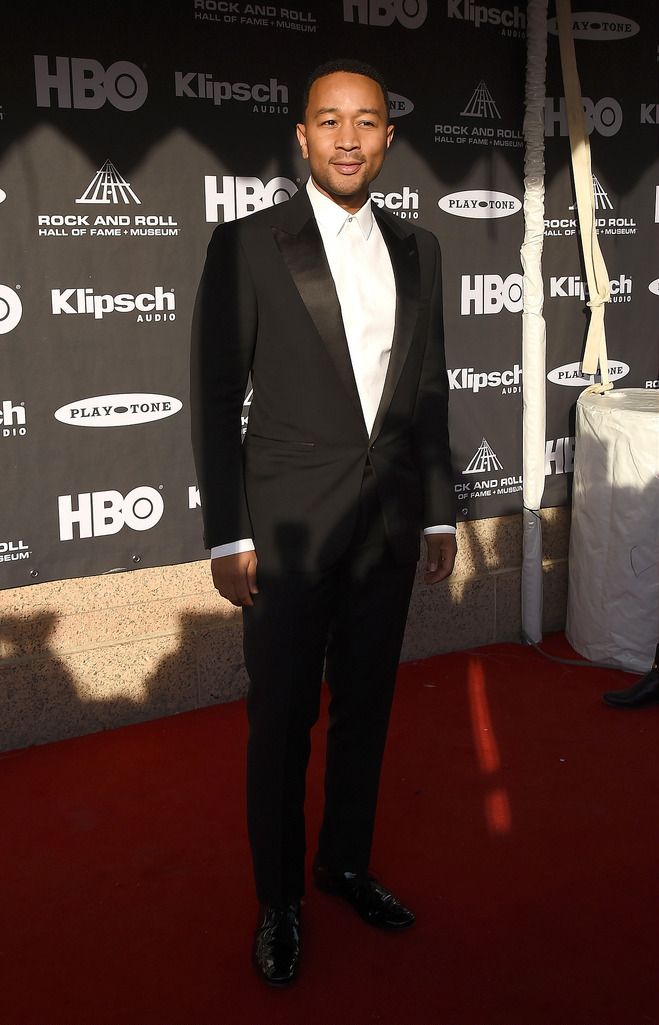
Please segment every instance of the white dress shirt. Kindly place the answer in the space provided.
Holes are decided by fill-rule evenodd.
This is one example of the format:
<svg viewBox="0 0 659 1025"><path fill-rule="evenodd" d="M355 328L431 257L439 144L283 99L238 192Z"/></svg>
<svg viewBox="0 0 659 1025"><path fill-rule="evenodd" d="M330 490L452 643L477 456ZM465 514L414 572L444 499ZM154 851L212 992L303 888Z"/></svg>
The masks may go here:
<svg viewBox="0 0 659 1025"><path fill-rule="evenodd" d="M371 432L382 395L392 346L396 309L396 287L390 256L373 212L370 197L359 211L352 215L320 192L309 177L306 188L325 250L339 300L347 342L366 427ZM211 559L255 549L251 538L212 547ZM448 525L426 527L424 533L455 533L455 528Z"/></svg>

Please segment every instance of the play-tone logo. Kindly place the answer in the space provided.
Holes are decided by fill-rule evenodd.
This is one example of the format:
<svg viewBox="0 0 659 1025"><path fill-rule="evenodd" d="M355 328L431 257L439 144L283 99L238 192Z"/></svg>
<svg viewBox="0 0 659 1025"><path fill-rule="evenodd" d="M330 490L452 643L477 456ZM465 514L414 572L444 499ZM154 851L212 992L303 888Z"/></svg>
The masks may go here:
<svg viewBox="0 0 659 1025"><path fill-rule="evenodd" d="M572 12L572 34L575 39L602 41L615 41L632 37L640 31L640 26L634 21L621 15L592 12ZM557 18L550 18L547 23L548 32L554 35L558 35Z"/></svg>
<svg viewBox="0 0 659 1025"><path fill-rule="evenodd" d="M422 26L426 19L428 11L428 0L343 0L344 21L381 27L388 27L396 21L406 29L416 29Z"/></svg>
<svg viewBox="0 0 659 1025"><path fill-rule="evenodd" d="M508 312L515 313L521 312L523 304L523 279L521 274L513 273L504 278L497 274L475 275L463 275L461 281L461 315L466 316L471 314L480 315L498 314L505 308Z"/></svg>
<svg viewBox="0 0 659 1025"><path fill-rule="evenodd" d="M444 212L462 217L480 219L505 217L519 212L523 204L516 198L508 194L495 191L483 190L465 190L441 197L437 204Z"/></svg>
<svg viewBox="0 0 659 1025"><path fill-rule="evenodd" d="M216 176L205 176L205 201L207 222L219 222L222 209L224 222L235 220L248 215L256 210L276 205L289 199L297 192L297 185L288 178L276 177L264 184L259 178L248 176L224 176L220 179Z"/></svg>
<svg viewBox="0 0 659 1025"><path fill-rule="evenodd" d="M150 486L140 486L131 490L125 497L115 489L93 493L83 493L76 496L68 495L58 497L59 533L61 542L73 540L76 526L80 539L116 534L125 526L136 531L146 531L159 523L164 511L164 501L159 491Z"/></svg>
<svg viewBox="0 0 659 1025"><path fill-rule="evenodd" d="M8 286L0 284L0 334L5 334L11 331L17 326L21 319L22 315L22 304L17 292Z"/></svg>
<svg viewBox="0 0 659 1025"><path fill-rule="evenodd" d="M552 369L547 375L547 379L552 383L563 386L584 388L601 381L601 376L599 372L594 375L585 375L582 371L580 362L575 362ZM629 374L631 368L626 363L608 359L608 365L609 377L611 381L620 380Z"/></svg>
<svg viewBox="0 0 659 1025"><path fill-rule="evenodd" d="M414 103L404 95L388 91L389 105L389 110L390 118L394 118L404 116L410 113L414 110Z"/></svg>
<svg viewBox="0 0 659 1025"><path fill-rule="evenodd" d="M51 107L54 93L55 105L61 109L98 109L108 102L117 109L123 111L133 111L144 105L148 92L147 79L140 68L128 61L116 61L106 69L97 60L56 56L54 70L47 55L34 55L36 102L37 107Z"/></svg>
<svg viewBox="0 0 659 1025"><path fill-rule="evenodd" d="M123 394L97 396L79 400L66 404L55 411L54 417L60 422L68 425L86 427L120 427L156 421L172 416L182 409L182 402L175 397L148 393L127 393Z"/></svg>
<svg viewBox="0 0 659 1025"><path fill-rule="evenodd" d="M648 286L649 290L656 295L659 295L659 279L655 279L655 280L651 282Z"/></svg>
<svg viewBox="0 0 659 1025"><path fill-rule="evenodd" d="M0 188L0 203L4 202L7 197L7 195L5 191L4 190Z"/></svg>

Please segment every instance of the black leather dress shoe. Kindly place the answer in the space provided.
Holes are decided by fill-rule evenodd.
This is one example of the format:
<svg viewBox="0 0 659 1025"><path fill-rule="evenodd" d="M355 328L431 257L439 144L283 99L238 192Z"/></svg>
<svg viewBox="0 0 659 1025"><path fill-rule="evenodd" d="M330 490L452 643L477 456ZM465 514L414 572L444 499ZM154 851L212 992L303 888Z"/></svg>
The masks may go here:
<svg viewBox="0 0 659 1025"><path fill-rule="evenodd" d="M297 900L285 907L264 906L262 918L255 934L254 951L254 961L258 971L269 984L280 986L291 983L295 979L300 950L300 906Z"/></svg>
<svg viewBox="0 0 659 1025"><path fill-rule="evenodd" d="M322 866L316 864L313 871L315 884L320 890L344 898L367 923L382 929L393 930L407 928L415 923L415 915L400 903L394 895L372 877L348 872L336 874L330 872Z"/></svg>
<svg viewBox="0 0 659 1025"><path fill-rule="evenodd" d="M603 701L612 707L621 708L638 708L659 703L659 646L658 646L653 665L650 671L636 683L624 690L607 692L602 695Z"/></svg>

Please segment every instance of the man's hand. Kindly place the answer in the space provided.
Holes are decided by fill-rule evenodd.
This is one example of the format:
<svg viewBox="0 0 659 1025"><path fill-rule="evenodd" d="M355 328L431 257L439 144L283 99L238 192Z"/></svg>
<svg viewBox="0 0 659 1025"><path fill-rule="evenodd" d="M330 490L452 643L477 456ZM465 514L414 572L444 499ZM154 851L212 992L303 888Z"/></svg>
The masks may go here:
<svg viewBox="0 0 659 1025"><path fill-rule="evenodd" d="M252 595L258 593L256 578L257 557L255 551L248 551L239 554L220 557L211 560L211 570L214 584L220 595L228 600L235 606L250 606L254 604Z"/></svg>
<svg viewBox="0 0 659 1025"><path fill-rule="evenodd" d="M427 557L425 579L426 584L434 584L448 577L453 571L457 550L456 536L452 533L431 533L424 535L427 547Z"/></svg>

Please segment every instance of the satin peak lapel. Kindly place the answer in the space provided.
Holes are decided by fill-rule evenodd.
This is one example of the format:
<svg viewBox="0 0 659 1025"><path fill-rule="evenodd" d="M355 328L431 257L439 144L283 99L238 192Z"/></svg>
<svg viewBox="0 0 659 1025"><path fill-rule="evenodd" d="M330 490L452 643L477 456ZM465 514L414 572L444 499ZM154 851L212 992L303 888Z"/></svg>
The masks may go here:
<svg viewBox="0 0 659 1025"><path fill-rule="evenodd" d="M396 309L394 333L390 358L381 399L371 434L371 439L375 438L379 432L392 399L413 339L418 315L418 305L420 285L420 276L418 250L416 240L412 234L401 237L387 222L384 218L378 218L378 223L390 254L396 285Z"/></svg>
<svg viewBox="0 0 659 1025"><path fill-rule="evenodd" d="M321 238L315 220L311 215L298 234L292 234L278 227L272 227L273 236L304 304L334 363L344 385L362 418L362 410L349 352L339 301Z"/></svg>

